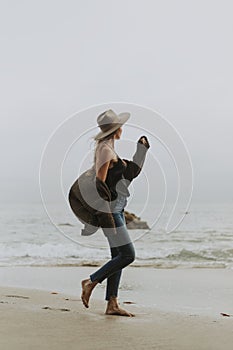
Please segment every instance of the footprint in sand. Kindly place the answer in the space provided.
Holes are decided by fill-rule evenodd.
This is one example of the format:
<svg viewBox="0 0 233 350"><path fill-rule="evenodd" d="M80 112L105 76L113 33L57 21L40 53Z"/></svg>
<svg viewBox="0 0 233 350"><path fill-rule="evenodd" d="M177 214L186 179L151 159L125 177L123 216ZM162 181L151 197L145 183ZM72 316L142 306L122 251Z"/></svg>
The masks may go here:
<svg viewBox="0 0 233 350"><path fill-rule="evenodd" d="M64 308L52 308L48 306L44 306L46 307L42 307L42 309L51 310L65 311L68 312L70 311L70 309Z"/></svg>
<svg viewBox="0 0 233 350"><path fill-rule="evenodd" d="M137 304L135 302L129 301L124 301L123 304Z"/></svg>
<svg viewBox="0 0 233 350"><path fill-rule="evenodd" d="M14 295L5 295L5 297L19 298L25 299L29 299L30 298L26 296Z"/></svg>

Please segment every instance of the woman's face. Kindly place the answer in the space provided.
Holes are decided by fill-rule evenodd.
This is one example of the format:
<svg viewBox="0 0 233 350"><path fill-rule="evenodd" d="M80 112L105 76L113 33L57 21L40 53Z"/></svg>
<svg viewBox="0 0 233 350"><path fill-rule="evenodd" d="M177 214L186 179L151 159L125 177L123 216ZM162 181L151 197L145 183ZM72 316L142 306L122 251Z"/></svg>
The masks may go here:
<svg viewBox="0 0 233 350"><path fill-rule="evenodd" d="M122 132L122 127L121 127L118 129L117 130L114 136L116 140L117 139L120 139Z"/></svg>

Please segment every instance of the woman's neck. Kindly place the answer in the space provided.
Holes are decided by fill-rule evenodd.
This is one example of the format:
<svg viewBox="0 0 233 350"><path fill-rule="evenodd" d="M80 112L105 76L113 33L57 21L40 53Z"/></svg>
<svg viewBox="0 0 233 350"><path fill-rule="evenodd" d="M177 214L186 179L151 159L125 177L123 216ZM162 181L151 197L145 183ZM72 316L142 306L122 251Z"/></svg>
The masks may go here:
<svg viewBox="0 0 233 350"><path fill-rule="evenodd" d="M114 148L114 138L112 138L105 141L106 142L113 148Z"/></svg>

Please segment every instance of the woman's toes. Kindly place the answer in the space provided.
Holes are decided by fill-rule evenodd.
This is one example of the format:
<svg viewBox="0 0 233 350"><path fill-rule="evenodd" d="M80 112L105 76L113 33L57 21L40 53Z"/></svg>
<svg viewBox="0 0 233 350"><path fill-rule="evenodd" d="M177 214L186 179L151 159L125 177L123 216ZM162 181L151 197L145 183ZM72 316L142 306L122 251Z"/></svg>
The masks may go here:
<svg viewBox="0 0 233 350"><path fill-rule="evenodd" d="M81 296L82 301L84 306L87 308L89 308L89 306L87 302L87 301L84 296Z"/></svg>
<svg viewBox="0 0 233 350"><path fill-rule="evenodd" d="M125 310L121 310L122 314L129 317L134 317L135 315L134 314L129 312Z"/></svg>

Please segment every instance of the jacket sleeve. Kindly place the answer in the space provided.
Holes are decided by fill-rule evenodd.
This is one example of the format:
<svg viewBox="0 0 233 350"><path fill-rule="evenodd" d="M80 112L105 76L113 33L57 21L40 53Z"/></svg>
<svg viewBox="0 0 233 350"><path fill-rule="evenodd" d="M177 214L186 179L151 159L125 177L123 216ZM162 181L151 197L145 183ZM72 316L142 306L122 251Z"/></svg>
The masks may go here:
<svg viewBox="0 0 233 350"><path fill-rule="evenodd" d="M142 143L138 142L137 141L137 146L135 154L133 156L132 161L126 159L122 159L127 162L127 167L124 173L124 178L130 181L131 182L134 178L138 176L143 166L148 148L143 145Z"/></svg>

